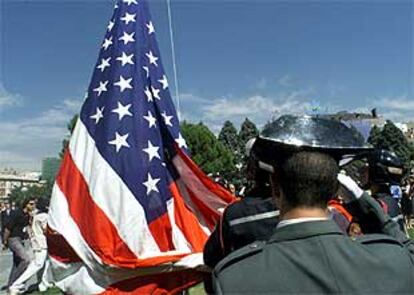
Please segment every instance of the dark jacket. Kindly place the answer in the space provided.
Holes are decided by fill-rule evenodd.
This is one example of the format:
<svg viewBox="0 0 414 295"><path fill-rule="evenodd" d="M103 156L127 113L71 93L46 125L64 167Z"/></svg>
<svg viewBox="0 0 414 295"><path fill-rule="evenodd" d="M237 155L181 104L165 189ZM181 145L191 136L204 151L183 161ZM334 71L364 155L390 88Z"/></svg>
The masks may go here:
<svg viewBox="0 0 414 295"><path fill-rule="evenodd" d="M29 237L27 231L27 226L28 226L30 222L30 218L29 214L24 212L22 209L18 208L19 209L13 210L7 223L5 226L10 232L10 238L13 238L18 237L22 239L28 239Z"/></svg>
<svg viewBox="0 0 414 295"><path fill-rule="evenodd" d="M402 214L402 210L399 204L398 199L393 198L390 194L384 193L378 193L373 197L385 204L387 208L387 213L393 220L399 224L401 230L405 231L404 224L404 219Z"/></svg>
<svg viewBox="0 0 414 295"><path fill-rule="evenodd" d="M228 206L224 212L222 217L207 242L204 249L204 260L205 264L213 268L218 262L230 253L257 240L267 240L273 232L277 225L279 212L276 208L274 201L270 196L270 191L257 189L248 193L246 197Z"/></svg>
<svg viewBox="0 0 414 295"><path fill-rule="evenodd" d="M0 215L1 223L1 231L4 232L5 225L9 223L13 210L9 209L4 209L6 210L1 211Z"/></svg>
<svg viewBox="0 0 414 295"><path fill-rule="evenodd" d="M309 293L316 294L326 293L373 294L414 294L414 244L399 229L398 225L389 218L385 217L378 204L375 208L375 214L382 214L380 218L382 231L387 234L369 234L356 239L352 239L344 235L338 227L332 220L308 222L289 225L276 230L270 239L266 242L257 242L247 246L229 255L218 264L213 273L213 284L216 293L237 294L244 294L275 293L284 294L288 293L301 294ZM372 208L365 211L372 212Z"/></svg>

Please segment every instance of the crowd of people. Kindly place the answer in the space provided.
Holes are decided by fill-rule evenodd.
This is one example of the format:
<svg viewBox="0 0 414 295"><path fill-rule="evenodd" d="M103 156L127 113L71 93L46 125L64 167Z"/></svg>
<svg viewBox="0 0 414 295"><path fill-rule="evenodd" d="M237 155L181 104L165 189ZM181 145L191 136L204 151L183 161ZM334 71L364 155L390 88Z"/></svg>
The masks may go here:
<svg viewBox="0 0 414 295"><path fill-rule="evenodd" d="M45 267L47 256L47 245L46 236L48 201L44 198L27 198L22 201L21 206L17 207L14 201L10 206L10 202L1 203L1 234L3 250L9 249L13 255L12 267L10 273L7 285L2 287L2 289L7 289L9 294L20 294L37 290L44 291L47 289L47 285L42 279L42 274ZM33 276L36 276L38 283L28 286L28 283Z"/></svg>

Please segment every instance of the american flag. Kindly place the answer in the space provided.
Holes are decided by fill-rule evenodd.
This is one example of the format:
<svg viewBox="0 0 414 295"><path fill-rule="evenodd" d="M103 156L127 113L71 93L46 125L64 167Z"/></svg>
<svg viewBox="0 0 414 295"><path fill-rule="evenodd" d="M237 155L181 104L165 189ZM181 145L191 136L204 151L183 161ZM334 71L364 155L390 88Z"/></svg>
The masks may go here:
<svg viewBox="0 0 414 295"><path fill-rule="evenodd" d="M85 101L54 186L48 222L50 232L48 236L49 252L48 277L63 291L76 294L99 294L107 292L132 292L145 293L178 291L199 281L200 275L194 269L202 264L202 252L204 244L223 208L233 200L233 196L209 179L188 157L186 143L180 131L179 122L169 91L169 85L161 62L160 53L155 36L155 29L150 17L147 0L119 0L107 28Z"/></svg>

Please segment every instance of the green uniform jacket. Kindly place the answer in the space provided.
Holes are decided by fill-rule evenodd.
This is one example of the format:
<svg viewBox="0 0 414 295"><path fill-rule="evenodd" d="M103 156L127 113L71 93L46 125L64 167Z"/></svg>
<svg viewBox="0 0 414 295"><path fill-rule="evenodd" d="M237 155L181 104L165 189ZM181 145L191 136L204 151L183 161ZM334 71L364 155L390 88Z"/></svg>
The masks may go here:
<svg viewBox="0 0 414 295"><path fill-rule="evenodd" d="M413 242L405 237L398 229L398 225L387 218L383 225L383 232L389 234L369 234L356 239L351 239L343 234L333 221L317 221L294 224L278 229L267 242L257 242L249 245L229 255L218 264L213 273L213 283L216 293L235 294L320 294L325 293L370 294L414 294L414 247Z"/></svg>

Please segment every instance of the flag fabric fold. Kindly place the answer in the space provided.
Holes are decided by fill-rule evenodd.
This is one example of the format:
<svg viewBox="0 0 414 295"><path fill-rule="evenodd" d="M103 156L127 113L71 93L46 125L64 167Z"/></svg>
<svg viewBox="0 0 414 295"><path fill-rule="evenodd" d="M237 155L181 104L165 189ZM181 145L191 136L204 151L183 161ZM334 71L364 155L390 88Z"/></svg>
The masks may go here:
<svg viewBox="0 0 414 295"><path fill-rule="evenodd" d="M178 117L169 92L168 82L161 62L160 53L155 36L155 29L150 17L147 0L118 0L106 32L84 104L55 182L51 202L48 223L49 257L47 275L63 291L74 294L92 294L125 292L150 293L176 292L199 281L201 274L194 269L202 265L202 252L204 244L225 206L233 200L233 196L208 178L188 156L186 143L180 131Z"/></svg>

